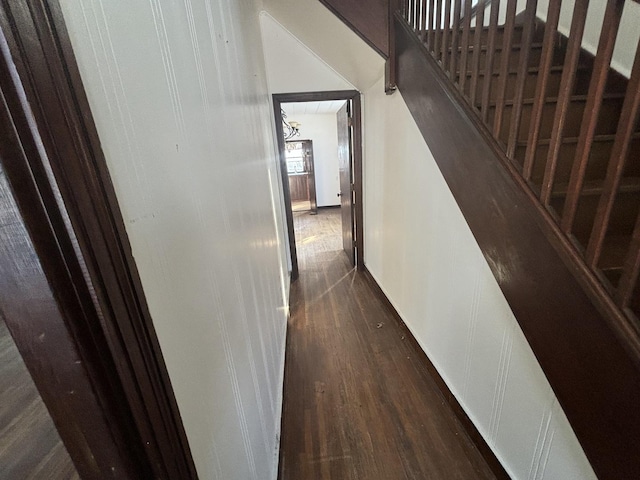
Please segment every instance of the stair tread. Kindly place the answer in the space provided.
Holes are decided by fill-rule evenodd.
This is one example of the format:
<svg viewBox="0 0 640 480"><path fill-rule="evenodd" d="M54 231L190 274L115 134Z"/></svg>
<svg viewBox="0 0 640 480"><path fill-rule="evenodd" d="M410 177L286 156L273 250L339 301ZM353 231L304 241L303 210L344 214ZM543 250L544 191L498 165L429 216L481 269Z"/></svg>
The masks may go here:
<svg viewBox="0 0 640 480"><path fill-rule="evenodd" d="M599 135L595 135L592 142L613 142L615 139L615 134L603 134ZM577 144L579 140L579 137L565 137L561 139L563 144ZM551 139L543 139L537 142L538 145L549 145ZM517 144L518 147L526 147L528 143L527 141L519 141ZM640 139L640 132L637 132L632 135L632 140Z"/></svg>
<svg viewBox="0 0 640 480"><path fill-rule="evenodd" d="M582 64L577 66L576 70L581 71L592 71L592 65L586 65ZM564 66L558 65L560 66L552 66L549 71L552 73L562 72ZM528 67L527 72L529 74L535 74L539 73L539 67ZM517 68L510 68L507 73L509 75L515 75L518 73ZM478 73L479 76L485 76L487 71L480 70ZM491 73L494 76L499 76L501 72L495 71ZM466 76L472 76L472 70L467 70ZM456 73L458 74L461 72L457 71Z"/></svg>
<svg viewBox="0 0 640 480"><path fill-rule="evenodd" d="M603 95L603 100L624 100L626 94L618 93L610 93ZM588 98L588 95L572 95L569 102L586 102ZM546 97L543 103L557 103L559 97ZM521 102L525 105L533 105L535 98L526 98ZM503 104L506 106L513 106L513 100L508 100ZM490 108L496 106L496 102L490 102L488 106Z"/></svg>
<svg viewBox="0 0 640 480"><path fill-rule="evenodd" d="M601 255L598 264L598 268L604 272L621 271L623 267L625 258L631 241L631 235L608 235L605 239Z"/></svg>
<svg viewBox="0 0 640 480"><path fill-rule="evenodd" d="M581 192L581 196L598 195L602 193L604 180L601 179L597 180L588 180L584 182ZM631 193L640 192L640 177L624 177L621 181L618 192L627 193ZM555 197L566 196L568 189L568 183L563 183L554 186L553 195Z"/></svg>
<svg viewBox="0 0 640 480"><path fill-rule="evenodd" d="M530 44L530 48L535 49L541 49L544 43L538 42ZM511 47L512 50L520 50L523 46L520 44L513 44ZM502 45L496 45L494 51L499 52L497 51L502 51L503 47ZM486 45L481 45L480 51L488 51L488 46ZM467 51L475 51L475 46L470 44ZM463 50L463 47L459 46L456 48L459 52ZM453 49L449 46L448 50L449 52Z"/></svg>

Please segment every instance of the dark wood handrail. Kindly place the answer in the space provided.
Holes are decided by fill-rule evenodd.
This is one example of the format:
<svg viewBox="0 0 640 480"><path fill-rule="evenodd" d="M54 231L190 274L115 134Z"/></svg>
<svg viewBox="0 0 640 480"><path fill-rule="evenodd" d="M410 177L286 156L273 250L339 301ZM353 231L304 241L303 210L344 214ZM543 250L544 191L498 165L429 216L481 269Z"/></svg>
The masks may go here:
<svg viewBox="0 0 640 480"><path fill-rule="evenodd" d="M590 0L576 0L568 38L558 33L561 1L551 2L545 19L536 18L538 0L527 0L525 12L517 12L516 0L481 0L473 7L470 0L405 0L402 10L405 19L420 36L429 51L515 165L544 208L548 209L583 261L602 282L612 299L626 316L631 330L640 334L640 214L640 189L619 188L640 176L640 144L638 140L640 108L640 45L629 81L613 70L611 63L626 0L608 0L597 52L594 58L581 47ZM602 184L596 196L585 191L584 185ZM505 17L504 24L498 25L500 9ZM568 138L578 138L577 144L567 142Z"/></svg>

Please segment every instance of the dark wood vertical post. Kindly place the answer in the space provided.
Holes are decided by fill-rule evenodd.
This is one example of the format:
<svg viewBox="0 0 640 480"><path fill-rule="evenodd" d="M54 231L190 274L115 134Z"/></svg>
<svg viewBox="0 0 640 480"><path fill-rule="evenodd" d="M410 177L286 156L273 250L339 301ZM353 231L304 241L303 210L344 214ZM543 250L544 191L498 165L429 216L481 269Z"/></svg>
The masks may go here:
<svg viewBox="0 0 640 480"><path fill-rule="evenodd" d="M564 232L569 234L572 229L577 209L579 196L581 192L594 136L599 117L600 111L609 73L609 69L616 41L619 26L624 6L624 0L608 0L592 75L590 83L575 156L572 168L565 202L562 215L561 225Z"/></svg>
<svg viewBox="0 0 640 480"><path fill-rule="evenodd" d="M477 5L476 14L476 23L474 35L474 47L471 71L472 73L470 89L470 101L472 106L476 106L477 89L479 73L479 64L481 53L481 37L483 32L484 20L484 16L486 3L482 1Z"/></svg>
<svg viewBox="0 0 640 480"><path fill-rule="evenodd" d="M539 73L535 91L533 105L530 120L530 126L523 167L523 175L528 181L531 177L539 138L542 115L546 97L547 86L553 58L553 54L558 34L557 29L560 14L561 2L550 2L549 8L547 16L540 63L539 66Z"/></svg>
<svg viewBox="0 0 640 480"><path fill-rule="evenodd" d="M455 53L451 49L449 38L451 30L451 0L445 0L445 11L443 31L442 52L442 67L445 72L447 72L450 56ZM454 25L454 28L457 28L457 25Z"/></svg>
<svg viewBox="0 0 640 480"><path fill-rule="evenodd" d="M597 265L604 241L614 203L627 160L631 139L636 127L640 105L640 40L637 47L634 62L616 132L602 193L599 202L593 227L586 252L586 259L588 264L593 267Z"/></svg>
<svg viewBox="0 0 640 480"><path fill-rule="evenodd" d="M506 91L508 83L509 67L509 52L511 51L516 11L517 0L508 0L506 15L506 21L503 33L503 42L501 52L501 61L499 74L499 78L493 128L493 135L498 139L501 131L506 95Z"/></svg>
<svg viewBox="0 0 640 480"><path fill-rule="evenodd" d="M461 43L461 53L459 69L460 72L458 84L461 92L464 94L464 90L467 77L467 61L470 43L469 39L471 18L472 2L471 0L464 0L463 27Z"/></svg>
<svg viewBox="0 0 640 480"><path fill-rule="evenodd" d="M388 36L389 54L385 64L385 91L387 94L391 94L395 92L397 88L396 81L396 59L395 36L395 26L394 17L399 5L399 0L388 0Z"/></svg>
<svg viewBox="0 0 640 480"><path fill-rule="evenodd" d="M434 30L435 0L429 0L428 17L428 28L427 43L429 51L432 52L435 50L435 35Z"/></svg>
<svg viewBox="0 0 640 480"><path fill-rule="evenodd" d="M507 157L514 159L517 140L519 134L525 85L527 74L532 39L535 27L537 0L527 0L524 18L524 27L522 37L520 44L520 53L517 73L515 93L511 113L511 119L509 127L509 134L507 148Z"/></svg>
<svg viewBox="0 0 640 480"><path fill-rule="evenodd" d="M490 15L488 41L487 51L484 72L481 105L482 120L486 123L488 123L488 117L491 88L495 56L495 50L497 26L500 7L500 0L492 0L490 5L491 11Z"/></svg>
<svg viewBox="0 0 640 480"><path fill-rule="evenodd" d="M428 29L427 24L427 0L421 0L421 39L424 44L427 40L427 33ZM393 17L391 15L390 20L390 26L394 25ZM394 41L395 43L395 38Z"/></svg>
<svg viewBox="0 0 640 480"><path fill-rule="evenodd" d="M438 60L441 46L442 36L442 4L443 0L436 0L435 21L434 31L435 37L433 53L436 60Z"/></svg>
<svg viewBox="0 0 640 480"><path fill-rule="evenodd" d="M559 93L551 136L549 148L540 198L543 205L548 205L551 197L560 148L562 144L563 132L573 89L581 50L581 46L589 0L576 0L562 74Z"/></svg>
<svg viewBox="0 0 640 480"><path fill-rule="evenodd" d="M451 80L455 82L457 73L459 52L460 23L462 0L454 0L454 5L452 22L453 26L452 32L451 53L451 58L449 71Z"/></svg>

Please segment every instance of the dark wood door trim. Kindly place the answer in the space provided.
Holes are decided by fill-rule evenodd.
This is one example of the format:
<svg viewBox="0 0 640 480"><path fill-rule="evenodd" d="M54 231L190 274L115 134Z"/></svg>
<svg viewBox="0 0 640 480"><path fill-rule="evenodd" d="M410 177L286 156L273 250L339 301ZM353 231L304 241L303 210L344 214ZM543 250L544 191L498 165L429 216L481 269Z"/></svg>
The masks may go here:
<svg viewBox="0 0 640 480"><path fill-rule="evenodd" d="M352 266L355 265L355 235L354 220L353 183L353 150L352 143L353 139L352 130L351 101L347 101L339 110L336 114L338 137L338 154L341 210L341 226L343 250L347 255Z"/></svg>
<svg viewBox="0 0 640 480"><path fill-rule="evenodd" d="M360 91L354 90L344 90L342 91L329 91L273 94L273 106L276 131L276 140L279 153L280 167L290 252L292 266L291 277L292 282L298 278L298 268L294 229L285 153L285 144L281 119L281 104L287 103L317 101L352 100L353 132L353 141L355 205L355 228L356 236L355 243L356 247L355 262L357 269L363 265L364 257L363 216L363 168L362 145L362 120Z"/></svg>
<svg viewBox="0 0 640 480"><path fill-rule="evenodd" d="M0 78L4 99L5 131L14 130L16 138L12 153L2 154L2 162L31 239L62 316L56 327L60 335L66 335L85 370L84 381L70 370L55 372L66 379L58 384L57 400L47 396L44 400L50 410L56 411L55 402L65 402L64 386L72 385L92 395L105 420L105 424L90 420L82 409L65 410L63 415L52 415L58 427L68 422L77 425L75 429L60 429L61 437L83 478L150 478L193 479L197 476L175 399L149 312L98 136L57 0L34 2L22 0L0 2L0 25L6 41ZM49 381L48 356L54 352L36 350L36 356L24 358L39 389ZM12 333L21 351L33 347L33 338L12 328ZM80 463L88 458L102 459L101 463L86 468ZM118 473L111 470L110 466L123 465Z"/></svg>

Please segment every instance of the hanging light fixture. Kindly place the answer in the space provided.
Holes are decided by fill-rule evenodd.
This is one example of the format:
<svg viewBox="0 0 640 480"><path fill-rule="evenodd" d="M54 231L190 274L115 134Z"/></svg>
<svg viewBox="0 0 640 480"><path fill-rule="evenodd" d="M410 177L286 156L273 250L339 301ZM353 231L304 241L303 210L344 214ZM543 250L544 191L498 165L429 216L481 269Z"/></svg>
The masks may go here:
<svg viewBox="0 0 640 480"><path fill-rule="evenodd" d="M283 126L283 132L285 141L286 140L290 139L296 136L300 136L299 128L302 126L299 122L293 121L287 122L287 116L283 109L281 109L281 114Z"/></svg>

